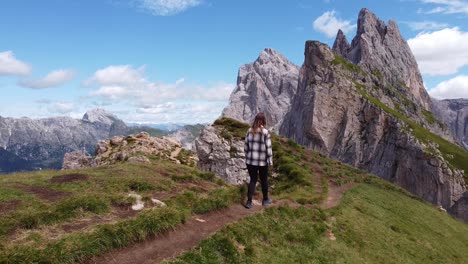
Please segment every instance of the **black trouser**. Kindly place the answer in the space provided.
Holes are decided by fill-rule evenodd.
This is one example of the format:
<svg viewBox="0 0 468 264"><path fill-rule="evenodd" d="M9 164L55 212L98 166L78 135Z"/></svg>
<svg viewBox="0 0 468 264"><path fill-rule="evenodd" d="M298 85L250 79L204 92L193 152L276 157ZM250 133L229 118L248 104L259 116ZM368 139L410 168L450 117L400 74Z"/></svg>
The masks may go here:
<svg viewBox="0 0 468 264"><path fill-rule="evenodd" d="M247 168L249 173L250 179L250 181L248 191L248 201L252 201L252 197L255 190L256 184L258 177L258 175L260 175L260 179L262 190L263 196L263 200L269 199L268 198L268 185L267 181L268 171L268 166L255 166L247 164Z"/></svg>

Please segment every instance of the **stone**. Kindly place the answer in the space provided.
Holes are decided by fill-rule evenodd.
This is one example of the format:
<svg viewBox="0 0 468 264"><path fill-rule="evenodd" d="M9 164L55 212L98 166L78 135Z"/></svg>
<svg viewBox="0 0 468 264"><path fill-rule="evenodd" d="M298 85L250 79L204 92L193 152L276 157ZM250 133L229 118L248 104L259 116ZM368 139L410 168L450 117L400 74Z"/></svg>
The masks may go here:
<svg viewBox="0 0 468 264"><path fill-rule="evenodd" d="M178 158L178 154L181 149L181 143L173 138L167 138L153 137L145 132L136 134L127 136L128 137L118 136L112 137L111 139L99 141L95 157L89 157L90 160L88 165L83 167L93 167L114 164L120 162L127 162L136 164L141 163L150 163L149 156L157 156L163 159L169 160L180 165L181 161ZM193 153L185 159L192 164L196 164L197 160L196 154Z"/></svg>
<svg viewBox="0 0 468 264"><path fill-rule="evenodd" d="M163 202L157 199L153 198L151 198L152 203L157 207L167 207L166 203Z"/></svg>
<svg viewBox="0 0 468 264"><path fill-rule="evenodd" d="M448 127L453 133L463 147L468 151L468 99L448 99L442 100L432 99L432 110L436 117Z"/></svg>
<svg viewBox="0 0 468 264"><path fill-rule="evenodd" d="M244 143L242 140L234 140L230 142L224 139L221 135L221 131L217 128L213 126L206 126L201 132L200 136L195 140L195 144L198 158L198 168L204 171L211 172L232 184L238 185L247 182L249 178L245 162L245 155L243 151ZM236 149L235 154L230 150Z"/></svg>
<svg viewBox="0 0 468 264"><path fill-rule="evenodd" d="M92 159L93 158L82 151L72 151L74 152L66 153L64 156L62 167L62 169L67 170L85 168L90 166Z"/></svg>
<svg viewBox="0 0 468 264"><path fill-rule="evenodd" d="M341 29L339 29L334 43L332 49L333 51L342 56L346 57L351 47L349 43L346 38L346 37Z"/></svg>
<svg viewBox="0 0 468 264"><path fill-rule="evenodd" d="M382 85L386 86L401 87L408 97L414 97L416 102L426 109L430 109L431 101L429 95L424 87L421 75L418 68L416 60L408 44L401 35L397 25L393 20L390 20L387 25L368 9L363 8L358 15L357 30L357 34L353 39L347 53L342 55L347 58L352 62L359 65L369 71L381 76ZM336 49L335 51L340 54L341 50Z"/></svg>
<svg viewBox="0 0 468 264"><path fill-rule="evenodd" d="M136 211L140 211L140 210L144 209L145 205L145 204L142 200L142 196L138 194L134 193L132 193L128 194L128 197L131 197L135 199L135 203L131 206L132 210Z"/></svg>
<svg viewBox="0 0 468 264"><path fill-rule="evenodd" d="M121 145L122 144L124 140L123 137L119 136L115 136L110 139L110 144L113 146Z"/></svg>
<svg viewBox="0 0 468 264"><path fill-rule="evenodd" d="M222 116L232 118L247 123L251 123L258 112L265 112L268 126L275 132L281 123L284 116L289 110L292 99L297 87L299 72L299 67L292 63L278 52L269 47L261 52L259 56L255 62L242 66L239 70L236 87L232 93L229 100L229 105L222 111Z"/></svg>
<svg viewBox="0 0 468 264"><path fill-rule="evenodd" d="M459 200L455 202L455 203L449 210L449 212L457 217L463 221L468 223L468 191L466 191Z"/></svg>
<svg viewBox="0 0 468 264"><path fill-rule="evenodd" d="M141 156L141 155L139 156L134 156L129 158L128 161L130 163L138 164L139 163L150 163L150 160L145 156Z"/></svg>

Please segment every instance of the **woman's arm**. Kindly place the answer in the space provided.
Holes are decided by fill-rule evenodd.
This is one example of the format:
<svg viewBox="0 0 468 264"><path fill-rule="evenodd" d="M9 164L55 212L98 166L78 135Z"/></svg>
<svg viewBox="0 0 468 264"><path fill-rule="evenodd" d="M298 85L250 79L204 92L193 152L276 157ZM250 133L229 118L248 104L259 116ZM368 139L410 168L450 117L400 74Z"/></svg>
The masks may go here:
<svg viewBox="0 0 468 264"><path fill-rule="evenodd" d="M247 154L249 150L249 143L248 145L249 141L248 143L249 129L246 134L245 139L244 150L245 158L247 158Z"/></svg>
<svg viewBox="0 0 468 264"><path fill-rule="evenodd" d="M269 166L273 165L273 157L272 146L270 133L268 132L266 136L266 142L265 142L267 150L267 162Z"/></svg>

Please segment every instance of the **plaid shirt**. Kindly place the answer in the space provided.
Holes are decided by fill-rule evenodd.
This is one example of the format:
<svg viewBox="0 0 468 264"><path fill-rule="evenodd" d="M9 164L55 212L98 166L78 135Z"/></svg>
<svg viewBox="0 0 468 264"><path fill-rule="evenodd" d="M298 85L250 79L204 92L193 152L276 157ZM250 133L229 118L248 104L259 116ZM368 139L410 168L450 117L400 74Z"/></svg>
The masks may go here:
<svg viewBox="0 0 468 264"><path fill-rule="evenodd" d="M257 132L256 134L251 133L251 127L246 133L244 149L245 154L246 164L257 166L264 166L273 164L272 153L272 145L269 131L263 127L261 132Z"/></svg>

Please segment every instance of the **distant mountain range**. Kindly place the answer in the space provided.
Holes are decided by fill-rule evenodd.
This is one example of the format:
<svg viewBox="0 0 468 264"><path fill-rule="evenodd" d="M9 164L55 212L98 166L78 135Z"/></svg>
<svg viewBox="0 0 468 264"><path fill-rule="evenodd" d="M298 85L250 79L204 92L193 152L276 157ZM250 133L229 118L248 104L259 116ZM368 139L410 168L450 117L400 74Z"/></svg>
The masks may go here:
<svg viewBox="0 0 468 264"><path fill-rule="evenodd" d="M125 135L134 134L143 131L150 133L153 136L166 136L170 134L173 129L180 129L184 126L171 126L171 130L167 129L160 129L146 125L138 125L134 124L130 126L114 115L109 113L102 109L94 109L85 113L82 119L76 119L68 117L60 117L40 119L18 118L20 119L0 117L0 173L6 173L18 171L25 171L43 169L61 169L64 154L76 150L83 150L92 155L94 154L97 141L109 138L116 135Z"/></svg>

